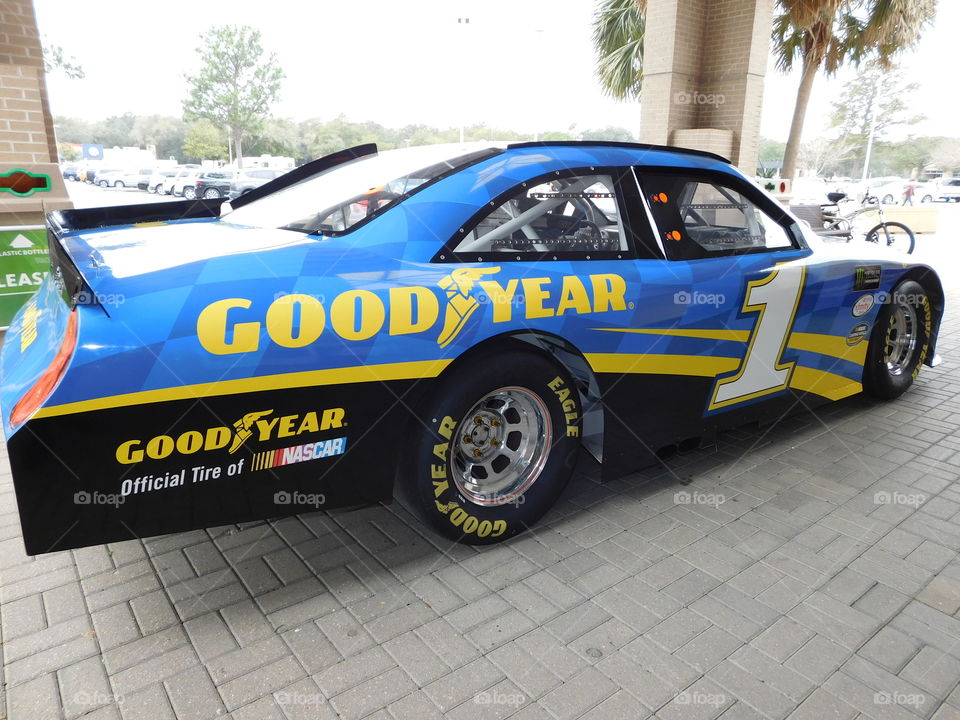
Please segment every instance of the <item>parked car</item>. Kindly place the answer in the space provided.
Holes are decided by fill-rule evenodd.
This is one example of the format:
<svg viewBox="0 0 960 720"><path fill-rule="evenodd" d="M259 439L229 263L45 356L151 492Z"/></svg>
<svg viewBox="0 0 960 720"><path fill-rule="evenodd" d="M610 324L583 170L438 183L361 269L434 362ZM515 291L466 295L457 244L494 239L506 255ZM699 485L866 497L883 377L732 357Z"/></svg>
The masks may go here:
<svg viewBox="0 0 960 720"><path fill-rule="evenodd" d="M117 170L106 173L101 173L97 175L96 184L102 187L127 188L136 188L144 178L148 178L153 173L153 169L149 168L141 168L139 169L133 169Z"/></svg>
<svg viewBox="0 0 960 720"><path fill-rule="evenodd" d="M163 189L163 184L166 179L175 177L181 169L178 168L169 168L167 169L155 170L148 179L146 190L151 193L164 194Z"/></svg>
<svg viewBox="0 0 960 720"><path fill-rule="evenodd" d="M239 197L222 217L220 201L58 211L49 215L52 272L11 322L0 353L0 407L27 554L384 501L401 492L424 524L450 540L481 545L506 540L534 525L560 496L584 447L602 462L602 475L618 477L679 446L692 448L726 428L762 422L862 392L890 401L908 390L924 364L934 366L945 293L935 271L904 256L866 246L830 246L723 158L708 153L629 143L571 142L405 148L378 155L373 144L342 151L297 169L261 198Z"/></svg>
<svg viewBox="0 0 960 720"><path fill-rule="evenodd" d="M93 184L99 184L99 180L105 175L115 172L118 168L108 167L89 167L87 173L86 182Z"/></svg>
<svg viewBox="0 0 960 720"><path fill-rule="evenodd" d="M71 180L75 181L79 180L78 175L79 166L75 164L69 164L62 166L62 175L65 180Z"/></svg>
<svg viewBox="0 0 960 720"><path fill-rule="evenodd" d="M231 181L236 174L233 170L219 169L218 170L201 172L197 177L194 183L194 197L199 197L207 199L214 199L228 196L230 189Z"/></svg>
<svg viewBox="0 0 960 720"><path fill-rule="evenodd" d="M940 200L960 202L960 177L951 177L949 178L941 179L938 184L939 185L938 194Z"/></svg>
<svg viewBox="0 0 960 720"><path fill-rule="evenodd" d="M251 190L260 186L282 175L289 170L262 168L239 171L230 184L228 197L232 199L243 195Z"/></svg>
<svg viewBox="0 0 960 720"><path fill-rule="evenodd" d="M193 199L196 197L195 190L195 183L202 171L194 168L195 169L189 169L184 172L178 173L171 187L171 194L175 196L181 196L187 199Z"/></svg>

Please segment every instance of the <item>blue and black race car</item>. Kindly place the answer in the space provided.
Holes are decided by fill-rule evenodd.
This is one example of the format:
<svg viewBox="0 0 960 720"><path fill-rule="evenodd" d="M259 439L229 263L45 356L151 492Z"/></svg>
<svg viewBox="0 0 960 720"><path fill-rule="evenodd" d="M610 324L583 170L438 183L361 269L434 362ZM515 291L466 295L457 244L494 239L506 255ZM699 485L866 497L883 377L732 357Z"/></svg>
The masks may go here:
<svg viewBox="0 0 960 720"><path fill-rule="evenodd" d="M655 461L659 453L750 421L772 421L792 411L865 391L886 400L906 391L923 364L932 365L944 299L936 272L891 251L866 260L822 241L724 159L704 152L616 143L525 143L502 146L412 148L379 154L368 144L315 161L229 203L198 201L52 213L48 220L52 272L11 325L2 349L2 416L27 550L30 554L314 510L386 502L398 491L437 533L469 544L502 541L533 525L562 492L582 446L601 462L607 478Z"/></svg>

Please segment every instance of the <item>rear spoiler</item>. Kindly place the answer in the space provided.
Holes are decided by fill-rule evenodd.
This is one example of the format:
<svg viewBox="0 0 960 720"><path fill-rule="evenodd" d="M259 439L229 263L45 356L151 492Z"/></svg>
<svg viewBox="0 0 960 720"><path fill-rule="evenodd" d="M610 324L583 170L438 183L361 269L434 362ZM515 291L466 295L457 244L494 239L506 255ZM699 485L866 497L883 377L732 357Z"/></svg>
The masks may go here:
<svg viewBox="0 0 960 720"><path fill-rule="evenodd" d="M378 154L378 149L376 143L367 143L332 153L290 171L230 201L230 206L235 209L277 191L324 172L344 163L363 157Z"/></svg>
<svg viewBox="0 0 960 720"><path fill-rule="evenodd" d="M105 227L119 226L150 222L157 222L218 217L223 199L199 200L192 200L139 204L120 206L64 210L55 211L48 215L48 225L53 225L59 234L75 230L86 230Z"/></svg>

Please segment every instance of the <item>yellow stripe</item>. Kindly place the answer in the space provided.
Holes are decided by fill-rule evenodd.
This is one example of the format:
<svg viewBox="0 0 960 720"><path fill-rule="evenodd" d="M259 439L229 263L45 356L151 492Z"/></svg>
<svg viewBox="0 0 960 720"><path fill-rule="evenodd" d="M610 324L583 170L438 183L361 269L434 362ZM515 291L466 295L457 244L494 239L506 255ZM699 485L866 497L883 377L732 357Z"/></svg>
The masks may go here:
<svg viewBox="0 0 960 720"><path fill-rule="evenodd" d="M801 366L796 366L790 382L790 387L797 390L815 393L831 400L838 400L858 393L862 391L861 383L839 375Z"/></svg>
<svg viewBox="0 0 960 720"><path fill-rule="evenodd" d="M666 374L711 377L736 369L742 361L738 358L686 355L595 353L584 355L595 372Z"/></svg>
<svg viewBox="0 0 960 720"><path fill-rule="evenodd" d="M853 346L849 346L844 337L820 334L793 332L790 337L788 347L799 350L812 352L856 363L862 365L865 361L868 342L864 340Z"/></svg>
<svg viewBox="0 0 960 720"><path fill-rule="evenodd" d="M604 328L592 328L595 330L642 334L666 335L668 336L718 340L719 341L730 341L745 342L749 339L750 331L744 331L725 329L712 330L702 329L680 329L674 328L668 329Z"/></svg>
<svg viewBox="0 0 960 720"><path fill-rule="evenodd" d="M427 378L439 375L452 361L448 359L408 362L300 372L183 386L118 395L41 408L33 417L50 417L110 408L160 402L256 392L260 391L378 381Z"/></svg>
<svg viewBox="0 0 960 720"><path fill-rule="evenodd" d="M852 347L846 344L846 337L823 334L794 332L790 336L788 348L816 353L860 364L864 364L868 342L865 340ZM744 331L724 329L713 330L703 329L648 329L626 328L593 328L594 330L640 334L660 335L722 341L747 342L750 336L750 331Z"/></svg>

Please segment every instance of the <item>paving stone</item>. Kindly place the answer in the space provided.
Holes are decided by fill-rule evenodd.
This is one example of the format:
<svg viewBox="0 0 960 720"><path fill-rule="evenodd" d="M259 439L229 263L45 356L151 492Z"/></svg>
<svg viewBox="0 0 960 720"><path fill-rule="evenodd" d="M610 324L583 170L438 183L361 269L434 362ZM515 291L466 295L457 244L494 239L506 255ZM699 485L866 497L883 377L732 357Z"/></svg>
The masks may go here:
<svg viewBox="0 0 960 720"><path fill-rule="evenodd" d="M944 698L957 684L960 679L960 661L953 657L933 648L923 647L910 661L898 675L908 681L939 698Z"/></svg>
<svg viewBox="0 0 960 720"><path fill-rule="evenodd" d="M960 581L954 579L944 575L938 575L932 579L916 597L921 601L942 612L952 615L960 609Z"/></svg>
<svg viewBox="0 0 960 720"><path fill-rule="evenodd" d="M426 694L441 711L445 712L476 696L476 694L492 686L504 678L503 673L487 659L479 658L473 662L454 671L422 689Z"/></svg>
<svg viewBox="0 0 960 720"><path fill-rule="evenodd" d="M888 626L882 628L862 647L858 650L858 654L894 673L899 673L906 663L917 654L922 645L920 641Z"/></svg>
<svg viewBox="0 0 960 720"><path fill-rule="evenodd" d="M293 657L287 656L262 666L251 672L224 683L217 688L227 709L231 711L264 695L282 688L303 677L305 672Z"/></svg>
<svg viewBox="0 0 960 720"><path fill-rule="evenodd" d="M546 695L540 700L540 704L560 720L567 718L576 718L614 694L618 689L617 685L599 671L593 668L587 668L580 673Z"/></svg>
<svg viewBox="0 0 960 720"><path fill-rule="evenodd" d="M95 656L59 670L57 674L60 687L60 694L64 715L68 718L76 718L102 706L115 703L117 699L113 694L101 659Z"/></svg>
<svg viewBox="0 0 960 720"><path fill-rule="evenodd" d="M8 642L22 636L38 632L44 629L47 625L45 612L41 594L38 593L4 604L2 608L2 616L3 638Z"/></svg>
<svg viewBox="0 0 960 720"><path fill-rule="evenodd" d="M398 667L383 674L371 679L331 699L331 703L341 718L345 720L351 720L369 715L372 710L385 706L411 692L417 687L409 677Z"/></svg>
<svg viewBox="0 0 960 720"><path fill-rule="evenodd" d="M219 694L208 674L197 668L193 668L164 680L164 684L167 696L176 714L178 720L206 720L217 716L224 712L224 707Z"/></svg>
<svg viewBox="0 0 960 720"><path fill-rule="evenodd" d="M702 673L706 672L731 654L743 644L739 639L717 626L711 626L685 644L675 652L676 656Z"/></svg>
<svg viewBox="0 0 960 720"><path fill-rule="evenodd" d="M349 657L338 663L326 668L315 675L314 679L327 697L331 698L353 687L363 681L384 673L398 664L383 648L373 647L362 653Z"/></svg>

